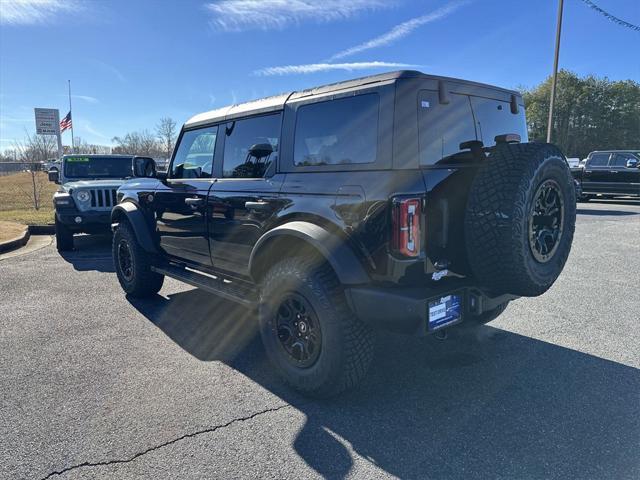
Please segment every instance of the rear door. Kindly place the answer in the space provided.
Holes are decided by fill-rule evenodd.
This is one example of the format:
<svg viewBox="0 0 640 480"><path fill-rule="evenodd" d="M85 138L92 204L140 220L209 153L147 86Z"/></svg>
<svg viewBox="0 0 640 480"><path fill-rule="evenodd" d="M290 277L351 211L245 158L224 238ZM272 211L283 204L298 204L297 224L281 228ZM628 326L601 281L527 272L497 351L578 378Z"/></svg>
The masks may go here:
<svg viewBox="0 0 640 480"><path fill-rule="evenodd" d="M210 266L211 262L207 229L207 194L213 182L212 175L214 153L218 135L218 125L184 131L179 140L173 160L169 168L167 181L161 183L155 193L153 203L160 246L168 255L184 261Z"/></svg>
<svg viewBox="0 0 640 480"><path fill-rule="evenodd" d="M610 188L611 178L609 164L610 153L603 152L601 153L593 153L588 159L585 165L583 174L582 187L583 193L611 193L606 191Z"/></svg>
<svg viewBox="0 0 640 480"><path fill-rule="evenodd" d="M276 173L276 165L279 154L282 112L235 120L220 126L220 137L224 140L222 155L216 159L215 175L218 179L209 192L210 215L209 220L209 234L211 253L214 268L244 275L248 275L249 258L254 245L264 232L265 226L272 221L280 207L278 196L284 175Z"/></svg>

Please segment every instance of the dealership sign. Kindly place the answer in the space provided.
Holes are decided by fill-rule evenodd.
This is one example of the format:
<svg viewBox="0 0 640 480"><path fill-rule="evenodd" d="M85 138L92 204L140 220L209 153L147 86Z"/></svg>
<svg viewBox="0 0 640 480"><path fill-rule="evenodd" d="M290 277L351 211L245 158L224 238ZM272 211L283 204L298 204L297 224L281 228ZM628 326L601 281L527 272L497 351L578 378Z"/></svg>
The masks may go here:
<svg viewBox="0 0 640 480"><path fill-rule="evenodd" d="M60 135L59 114L58 109L34 108L35 114L36 132L40 135Z"/></svg>

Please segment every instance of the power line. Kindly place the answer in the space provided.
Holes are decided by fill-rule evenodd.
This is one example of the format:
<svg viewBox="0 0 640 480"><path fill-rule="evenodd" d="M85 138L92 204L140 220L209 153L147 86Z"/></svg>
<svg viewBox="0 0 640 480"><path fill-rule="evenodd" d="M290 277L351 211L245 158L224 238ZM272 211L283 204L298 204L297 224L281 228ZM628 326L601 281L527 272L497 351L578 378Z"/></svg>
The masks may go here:
<svg viewBox="0 0 640 480"><path fill-rule="evenodd" d="M640 26L635 25L625 21L607 12L598 6L590 0L580 0L592 9L600 13L608 19L619 25L629 28L636 31L640 31Z"/></svg>

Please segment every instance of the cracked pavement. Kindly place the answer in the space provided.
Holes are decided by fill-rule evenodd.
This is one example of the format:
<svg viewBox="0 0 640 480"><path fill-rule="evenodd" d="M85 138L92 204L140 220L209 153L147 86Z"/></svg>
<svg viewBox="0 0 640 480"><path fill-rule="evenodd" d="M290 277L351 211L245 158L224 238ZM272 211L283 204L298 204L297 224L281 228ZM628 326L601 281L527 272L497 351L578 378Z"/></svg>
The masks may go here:
<svg viewBox="0 0 640 480"><path fill-rule="evenodd" d="M253 313L175 281L168 281L158 296L151 300L127 301L117 284L109 254L109 239L83 236L78 250L61 257L52 245L0 259L0 478L58 479L99 478L492 478L633 479L640 477L640 336L638 287L640 279L640 202L579 204L579 219L573 251L561 279L542 297L515 301L499 319L471 334L454 334L446 341L379 334L375 361L363 387L334 400L319 402L302 398L286 388L270 370L255 330Z"/></svg>

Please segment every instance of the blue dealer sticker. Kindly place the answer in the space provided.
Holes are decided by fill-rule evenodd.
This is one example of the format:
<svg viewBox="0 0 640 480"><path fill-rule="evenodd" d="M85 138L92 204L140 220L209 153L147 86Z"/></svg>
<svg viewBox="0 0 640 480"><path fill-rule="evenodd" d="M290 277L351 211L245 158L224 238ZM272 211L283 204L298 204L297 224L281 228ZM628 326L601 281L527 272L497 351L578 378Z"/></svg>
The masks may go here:
<svg viewBox="0 0 640 480"><path fill-rule="evenodd" d="M462 295L448 295L428 303L428 330L434 330L456 322L460 320L462 315Z"/></svg>

